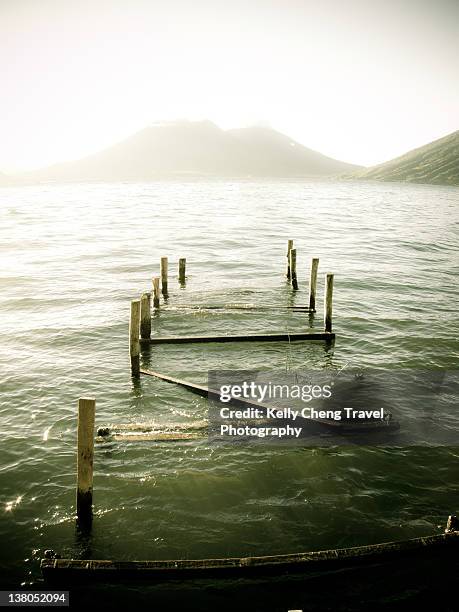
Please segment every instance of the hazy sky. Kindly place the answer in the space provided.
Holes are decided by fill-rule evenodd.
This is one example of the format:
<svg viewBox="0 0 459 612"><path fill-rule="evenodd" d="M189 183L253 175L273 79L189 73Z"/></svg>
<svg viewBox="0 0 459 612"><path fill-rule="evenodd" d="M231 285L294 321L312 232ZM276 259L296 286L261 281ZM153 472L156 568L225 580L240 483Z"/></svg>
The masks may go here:
<svg viewBox="0 0 459 612"><path fill-rule="evenodd" d="M212 120L223 128L243 126L263 121L310 147L341 160L368 165L381 162L458 129L459 89L459 0L19 0L0 0L0 170L9 171L36 167L92 153L156 121L183 118Z"/></svg>

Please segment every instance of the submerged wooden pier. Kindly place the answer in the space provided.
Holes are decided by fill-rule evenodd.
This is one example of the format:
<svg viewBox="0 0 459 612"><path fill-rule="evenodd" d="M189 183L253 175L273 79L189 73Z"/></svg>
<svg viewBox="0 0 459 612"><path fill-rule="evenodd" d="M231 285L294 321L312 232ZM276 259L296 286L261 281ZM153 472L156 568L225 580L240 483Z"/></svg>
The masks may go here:
<svg viewBox="0 0 459 612"><path fill-rule="evenodd" d="M386 567L389 574L393 573L397 564L404 564L430 558L434 555L447 563L451 560L456 559L459 548L459 522L455 516L450 516L445 533L436 535L370 545L277 555L263 556L198 559L194 560L183 559L158 561L151 560L137 561L127 561L76 559L61 559L52 551L48 551L47 558L42 559L40 567L45 581L54 583L86 581L148 580L163 581L161 580L262 576L290 574L312 574L325 571L337 571L371 565L382 568Z"/></svg>
<svg viewBox="0 0 459 612"><path fill-rule="evenodd" d="M217 334L160 336L151 334L151 293L144 293L139 300L135 300L131 305L130 332L130 352L132 377L139 377L141 373L139 363L141 346L160 344L217 343L244 342L276 342L323 341L331 344L335 339L335 334L332 329L332 310L334 274L326 274L324 288L324 326L322 330L312 328L290 332L272 332L248 334ZM273 310L285 310L289 312L304 312L313 317L316 312L317 290L317 282L319 258L312 258L309 281L309 305L289 305L244 304L212 305L186 304L177 308L187 310L238 310L242 311ZM160 277L153 277L153 311L160 309L160 299L159 282L161 277L162 294L165 299L169 298L168 287L168 257L160 257ZM297 261L297 252L293 245L293 240L288 240L287 251L288 266L286 275L294 291L298 290ZM185 287L186 258L180 258L178 266L178 278L181 288Z"/></svg>
<svg viewBox="0 0 459 612"><path fill-rule="evenodd" d="M459 548L459 520L454 516L450 516L444 533L435 535L369 545L276 555L220 558L127 561L96 559L62 559L50 549L41 561L41 571L46 583L64 583L96 581L143 580L157 581L179 579L242 577L298 574L310 576L322 571L331 572L369 566L386 567L390 575L397 563L406 564L433 557L444 560L456 559ZM244 334L160 337L152 334L152 310L160 308L160 284L164 298L168 297L168 258L162 257L161 262L161 275L153 278L153 292L143 293L139 299L132 302L129 331L129 348L132 376L137 379L141 375L152 376L165 382L178 385L205 398L217 393L206 386L140 367L141 348L147 345L173 343L274 342L281 341L285 342L317 340L333 343L335 336L332 330L333 274L326 274L324 289L324 330L306 329L291 333L275 332ZM90 528L92 519L95 399L79 399L79 412L77 452L77 515L80 525ZM174 441L193 440L206 432L202 425L192 432L178 431L162 432L150 427L131 427L127 427L133 440ZM250 305L246 310L269 309L292 309L314 315L317 301L317 275L319 260L314 257L311 263L309 298L308 306ZM392 422L363 423L360 427L325 419L310 419L312 423L326 427L330 430L359 431L392 429L398 425ZM296 251L293 247L293 241L289 241L287 275L295 292L299 286L296 268ZM183 288L186 281L184 257L179 262L178 279ZM264 408L260 402L240 398L242 404ZM110 428L104 427L98 429L98 437L111 436ZM231 305L199 306L195 308L218 308L231 310Z"/></svg>

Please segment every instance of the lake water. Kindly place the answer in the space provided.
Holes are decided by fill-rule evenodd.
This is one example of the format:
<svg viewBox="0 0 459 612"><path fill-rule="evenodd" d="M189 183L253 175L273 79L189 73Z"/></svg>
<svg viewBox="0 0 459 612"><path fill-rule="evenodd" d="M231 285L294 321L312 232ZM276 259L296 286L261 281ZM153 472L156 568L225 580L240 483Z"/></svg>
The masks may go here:
<svg viewBox="0 0 459 612"><path fill-rule="evenodd" d="M323 273L335 272L334 326L337 337L333 348L318 342L173 345L156 346L142 356L145 366L205 384L208 369L338 369L346 366L387 368L458 369L458 342L459 189L433 186L342 182L215 182L28 186L0 190L0 245L2 257L0 305L1 422L0 473L0 563L5 584L15 587L39 578L38 561L47 547L66 557L154 559L260 555L363 544L440 532L448 514L459 510L459 451L457 447L363 447L303 448L296 446L211 445L205 440L178 443L118 442L96 446L94 486L95 520L90 540L77 536L74 523L76 407L79 396L97 398L96 424L124 423L189 424L206 419L206 400L169 384L143 376L139 384L130 378L128 347L129 302L150 289L152 276L158 275L160 256L170 256L169 306L153 317L153 334L197 334L303 330L309 323L305 314L281 311L196 311L179 309L180 304L306 304L310 257L320 257L318 311L313 325L321 327ZM294 296L285 279L287 238L293 238L297 249L299 290ZM186 256L188 280L183 290L176 280L177 258Z"/></svg>

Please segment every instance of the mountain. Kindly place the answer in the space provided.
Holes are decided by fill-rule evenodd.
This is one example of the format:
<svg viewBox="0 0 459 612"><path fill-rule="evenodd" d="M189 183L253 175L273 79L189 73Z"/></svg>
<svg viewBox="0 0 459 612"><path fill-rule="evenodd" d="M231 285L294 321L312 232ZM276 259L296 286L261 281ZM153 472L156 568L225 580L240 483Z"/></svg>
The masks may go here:
<svg viewBox="0 0 459 612"><path fill-rule="evenodd" d="M448 185L459 185L459 130L387 162L365 169L360 170L352 174L350 178L355 178L388 181L396 181Z"/></svg>
<svg viewBox="0 0 459 612"><path fill-rule="evenodd" d="M224 131L209 121L197 122L182 121L157 124L139 131L125 140L102 151L79 160L54 165L22 176L29 181L77 181L100 180L104 181L145 180L164 177L180 177L189 176L214 177L327 177L357 170L357 166L333 159L305 147L287 136L269 128L257 127Z"/></svg>

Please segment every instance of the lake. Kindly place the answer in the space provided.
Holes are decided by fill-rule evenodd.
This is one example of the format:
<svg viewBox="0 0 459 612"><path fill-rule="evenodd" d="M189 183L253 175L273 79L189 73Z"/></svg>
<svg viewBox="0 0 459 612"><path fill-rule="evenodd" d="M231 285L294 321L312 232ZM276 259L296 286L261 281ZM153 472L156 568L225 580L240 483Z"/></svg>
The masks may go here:
<svg viewBox="0 0 459 612"><path fill-rule="evenodd" d="M301 330L308 325L307 315L280 310L242 311L180 309L183 304L305 304L311 256L320 257L317 326L321 326L324 272L335 273L334 316L335 345L327 348L322 342L164 345L152 347L141 359L150 368L205 384L209 369L278 369L403 368L455 370L458 366L459 188L436 186L343 182L187 182L121 184L47 185L0 189L0 244L2 259L0 304L1 422L0 471L0 562L5 585L16 588L39 578L39 560L49 547L66 557L133 559L155 559L261 555L373 543L441 532L448 514L459 510L458 446L348 446L313 448L284 445L214 445L205 440L181 442L118 442L96 445L94 487L95 515L92 538L82 538L74 531L76 410L78 397L97 398L96 425L117 423L192 424L206 419L206 400L155 378L130 379L128 347L129 302L151 288L151 277L158 275L160 256L169 255L169 302L153 319L153 333L179 335ZM286 247L288 238L295 239L299 290L294 296L285 279ZM176 279L178 257L187 257L187 285L182 289Z"/></svg>

